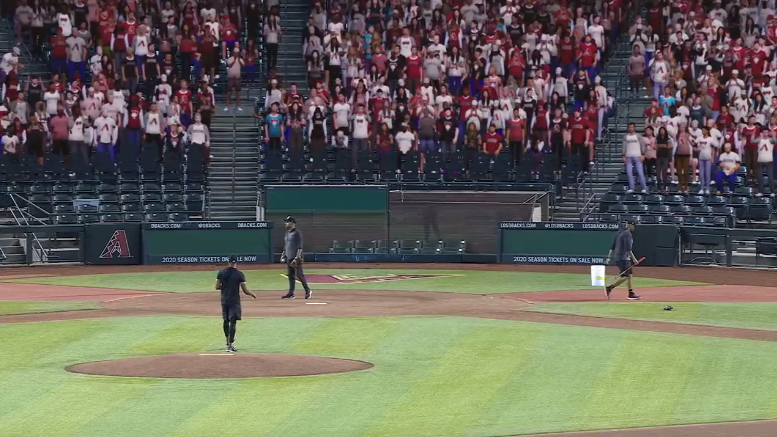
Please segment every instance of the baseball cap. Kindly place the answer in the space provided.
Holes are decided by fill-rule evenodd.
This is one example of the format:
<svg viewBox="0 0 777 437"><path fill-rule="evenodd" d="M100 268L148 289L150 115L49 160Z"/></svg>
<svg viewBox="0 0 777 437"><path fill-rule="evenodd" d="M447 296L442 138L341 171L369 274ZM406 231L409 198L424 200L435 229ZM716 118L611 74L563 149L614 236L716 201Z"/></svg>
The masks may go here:
<svg viewBox="0 0 777 437"><path fill-rule="evenodd" d="M19 48L19 47L14 47L13 49L13 53L18 56L18 54L19 56L21 52Z"/></svg>
<svg viewBox="0 0 777 437"><path fill-rule="evenodd" d="M296 223L296 222L295 218L291 216L287 216L284 220L284 223Z"/></svg>
<svg viewBox="0 0 777 437"><path fill-rule="evenodd" d="M236 255L235 254L231 254L229 257L229 263L236 263L237 261L238 260Z"/></svg>

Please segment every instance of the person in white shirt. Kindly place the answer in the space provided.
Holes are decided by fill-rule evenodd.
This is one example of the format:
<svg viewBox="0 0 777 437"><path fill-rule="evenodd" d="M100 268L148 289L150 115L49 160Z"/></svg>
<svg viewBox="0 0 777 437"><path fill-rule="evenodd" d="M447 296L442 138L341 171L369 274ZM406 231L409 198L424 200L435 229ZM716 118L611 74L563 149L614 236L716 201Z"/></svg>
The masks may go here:
<svg viewBox="0 0 777 437"><path fill-rule="evenodd" d="M87 45L85 40L76 34L74 33L66 39L68 58L68 77L71 81L75 79L75 73L77 72L81 80L86 80L86 75L85 62L87 54Z"/></svg>
<svg viewBox="0 0 777 437"><path fill-rule="evenodd" d="M342 131L347 136L350 132L350 127L351 106L345 99L345 95L341 94L338 97L338 101L333 105L334 119L334 127L336 131Z"/></svg>
<svg viewBox="0 0 777 437"><path fill-rule="evenodd" d="M116 163L116 143L118 135L118 128L115 120L115 116L110 116L107 111L103 111L100 117L97 118L94 123L94 136L93 143L98 153L107 153L109 156L112 162Z"/></svg>
<svg viewBox="0 0 777 437"><path fill-rule="evenodd" d="M97 76L102 70L102 61L103 49L101 45L96 46L96 53L89 60L89 67L93 77L97 77Z"/></svg>
<svg viewBox="0 0 777 437"><path fill-rule="evenodd" d="M352 168L356 168L358 156L359 153L370 149L369 140L369 127L371 122L370 117L366 113L364 105L360 104L357 108L357 112L352 116L352 126L351 133L352 140L351 144L352 156Z"/></svg>
<svg viewBox="0 0 777 437"><path fill-rule="evenodd" d="M154 95L154 100L158 103L160 112L166 116L171 116L171 106L172 88L167 82L167 75L163 73L160 77L160 83L156 85Z"/></svg>
<svg viewBox="0 0 777 437"><path fill-rule="evenodd" d="M71 156L76 155L80 155L83 163L89 163L89 152L90 144L85 142L85 129L87 122L87 117L80 114L80 107L77 106L73 108L73 115L69 120L69 130L68 134L69 150Z"/></svg>
<svg viewBox="0 0 777 437"><path fill-rule="evenodd" d="M759 189L758 197L768 193L773 197L775 196L774 163L774 159L773 155L774 149L774 139L771 138L769 130L762 130L761 134L761 138L758 144L758 154L757 159L759 170L757 174L761 176L757 178ZM766 190L766 186L763 182L763 173L766 173L767 177L768 190Z"/></svg>
<svg viewBox="0 0 777 437"><path fill-rule="evenodd" d="M154 144L157 146L158 156L158 160L162 162L162 153L164 149L163 136L165 132L166 125L164 116L160 113L159 106L156 102L151 104L149 112L145 114L145 119L143 124L144 134L143 144Z"/></svg>
<svg viewBox="0 0 777 437"><path fill-rule="evenodd" d="M57 112L57 106L60 101L61 97L55 86L51 85L48 92L44 93L43 99L46 104L46 111L49 116L54 116Z"/></svg>
<svg viewBox="0 0 777 437"><path fill-rule="evenodd" d="M605 30L601 23L601 16L594 16L593 24L588 27L587 32L591 36L597 47L599 51L599 58L600 66L603 59L604 59L604 55L606 39L604 35Z"/></svg>
<svg viewBox="0 0 777 437"><path fill-rule="evenodd" d="M741 159L738 153L732 151L732 146L729 142L724 145L724 152L720 154L718 161L719 163L719 168L716 175L716 183L718 195L722 195L724 181L727 181L731 193L735 190L736 177L737 171L741 165Z"/></svg>
<svg viewBox="0 0 777 437"><path fill-rule="evenodd" d="M701 137L696 140L695 147L698 152L698 164L699 179L701 187L699 193L700 194L710 194L710 190L712 171L712 160L714 156L715 146L717 141L710 135L710 129L706 127L703 127ZM696 123L695 119L693 123Z"/></svg>
<svg viewBox="0 0 777 437"><path fill-rule="evenodd" d="M397 39L397 43L400 48L400 54L406 58L412 56L411 50L415 43L415 39L411 36L408 28L403 29L403 30L403 35Z"/></svg>
<svg viewBox="0 0 777 437"><path fill-rule="evenodd" d="M202 123L201 114L196 112L194 122L187 128L187 135L192 145L196 144L203 145L208 151L210 147L210 133L208 127Z"/></svg>
<svg viewBox="0 0 777 437"><path fill-rule="evenodd" d="M61 6L61 12L57 14L56 19L57 25L62 31L62 36L66 38L72 34L73 26L69 15L63 12L66 10L63 3Z"/></svg>
<svg viewBox="0 0 777 437"><path fill-rule="evenodd" d="M396 134L395 138L397 145L398 150L403 154L406 154L410 151L416 149L416 138L415 134L410 131L409 127L405 123L400 127L400 131Z"/></svg>
<svg viewBox="0 0 777 437"><path fill-rule="evenodd" d="M627 131L622 140L622 154L624 162L626 165L629 187L628 192L631 193L635 191L635 181L633 169L636 168L640 183L642 188L641 192L645 194L647 185L644 172L644 164L646 148L642 135L636 132L636 127L634 123L629 123Z"/></svg>
<svg viewBox="0 0 777 437"><path fill-rule="evenodd" d="M5 83L7 75L17 67L21 68L25 66L19 63L18 57L20 56L21 52L18 47L14 47L11 51L5 54L0 61L0 83Z"/></svg>
<svg viewBox="0 0 777 437"><path fill-rule="evenodd" d="M654 98L658 100L666 86L670 66L664 59L662 52L656 52L656 57L650 61L649 67L654 87Z"/></svg>

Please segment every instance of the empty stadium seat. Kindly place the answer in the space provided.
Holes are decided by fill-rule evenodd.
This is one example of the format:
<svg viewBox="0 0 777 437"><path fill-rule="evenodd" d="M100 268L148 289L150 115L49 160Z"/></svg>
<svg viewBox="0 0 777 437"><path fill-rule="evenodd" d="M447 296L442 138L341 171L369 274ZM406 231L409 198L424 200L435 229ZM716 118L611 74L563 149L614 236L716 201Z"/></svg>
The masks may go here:
<svg viewBox="0 0 777 437"><path fill-rule="evenodd" d="M99 223L101 220L99 215L95 214L80 214L78 217L78 221L81 223L85 224L94 223Z"/></svg>
<svg viewBox="0 0 777 437"><path fill-rule="evenodd" d="M133 213L125 213L124 216L124 221L129 222L142 222L144 218L145 217L141 214L136 212L131 212Z"/></svg>
<svg viewBox="0 0 777 437"><path fill-rule="evenodd" d="M629 213L636 214L645 214L647 213L649 208L648 205L643 204L639 203L633 203L631 204L627 204L627 209Z"/></svg>
<svg viewBox="0 0 777 437"><path fill-rule="evenodd" d="M641 203L643 198L643 195L638 193L626 193L622 198L623 203L629 204L630 203Z"/></svg>
<svg viewBox="0 0 777 437"><path fill-rule="evenodd" d="M119 223L124 221L124 217L120 214L102 214L100 217L101 222L110 223Z"/></svg>
<svg viewBox="0 0 777 437"><path fill-rule="evenodd" d="M650 214L652 215L647 215L642 217L642 223L645 224L660 224L664 223L664 216L660 215L656 215Z"/></svg>
<svg viewBox="0 0 777 437"><path fill-rule="evenodd" d="M188 213L184 212L177 212L169 214L169 220L175 222L185 222L190 220L190 217Z"/></svg>
<svg viewBox="0 0 777 437"><path fill-rule="evenodd" d="M670 205L671 206L676 205L680 205L684 204L684 197L680 195L668 195L664 197L664 204Z"/></svg>
<svg viewBox="0 0 777 437"><path fill-rule="evenodd" d="M671 209L670 205L662 204L653 204L655 205L650 205L649 210L650 214L658 214L663 215L670 214L671 210Z"/></svg>
<svg viewBox="0 0 777 437"><path fill-rule="evenodd" d="M145 221L152 222L165 222L169 221L169 217L167 213L161 212L156 212L154 213L150 213L145 215Z"/></svg>
<svg viewBox="0 0 777 437"><path fill-rule="evenodd" d="M769 220L773 210L770 197L754 197L749 199L745 217L748 220L764 221Z"/></svg>

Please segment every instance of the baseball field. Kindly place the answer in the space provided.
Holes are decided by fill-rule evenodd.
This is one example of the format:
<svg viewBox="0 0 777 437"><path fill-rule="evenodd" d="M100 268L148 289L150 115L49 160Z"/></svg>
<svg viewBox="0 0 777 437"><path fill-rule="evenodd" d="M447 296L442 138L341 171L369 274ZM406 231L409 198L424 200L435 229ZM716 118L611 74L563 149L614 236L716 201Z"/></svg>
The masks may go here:
<svg viewBox="0 0 777 437"><path fill-rule="evenodd" d="M625 289L617 289L606 302L601 288L591 287L587 268L569 266L363 265L307 263L306 268L315 299L280 300L288 282L279 266L240 266L258 300L243 299L243 320L237 324L236 353L225 353L218 292L214 290L217 266L47 267L0 269L0 436L270 436L274 437L449 436L485 437L529 435L631 437L727 436L774 437L777 431L777 355L777 289L774 272L703 268L637 268L634 286L642 301L627 301Z"/></svg>

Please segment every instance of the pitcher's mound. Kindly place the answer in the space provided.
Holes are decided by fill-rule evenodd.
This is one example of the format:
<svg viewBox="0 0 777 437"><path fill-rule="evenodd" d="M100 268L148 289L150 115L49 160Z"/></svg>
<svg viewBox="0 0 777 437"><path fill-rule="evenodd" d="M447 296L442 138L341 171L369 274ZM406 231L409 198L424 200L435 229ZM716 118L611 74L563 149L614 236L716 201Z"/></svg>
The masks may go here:
<svg viewBox="0 0 777 437"><path fill-rule="evenodd" d="M314 356L278 354L247 354L239 353L233 354L225 353L180 354L141 357L76 364L65 369L70 372L97 375L132 377L183 378L195 378L200 379L225 378L283 377L342 373L368 369L374 365L362 361Z"/></svg>

